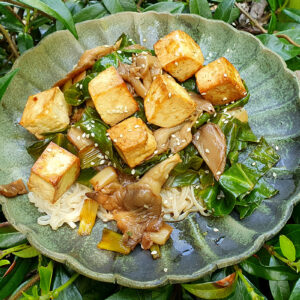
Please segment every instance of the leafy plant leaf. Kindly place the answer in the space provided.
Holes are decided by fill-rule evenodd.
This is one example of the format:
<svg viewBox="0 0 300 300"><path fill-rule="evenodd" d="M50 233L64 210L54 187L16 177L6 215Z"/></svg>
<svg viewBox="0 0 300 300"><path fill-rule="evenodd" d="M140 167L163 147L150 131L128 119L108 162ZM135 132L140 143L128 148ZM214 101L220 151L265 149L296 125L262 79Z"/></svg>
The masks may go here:
<svg viewBox="0 0 300 300"><path fill-rule="evenodd" d="M284 235L280 235L279 240L281 250L284 256L289 260L293 262L296 258L296 250L294 245L292 241Z"/></svg>
<svg viewBox="0 0 300 300"><path fill-rule="evenodd" d="M20 251L14 252L12 253L16 256L24 258L29 258L38 256L41 253L37 251L34 247L30 246L29 247Z"/></svg>
<svg viewBox="0 0 300 300"><path fill-rule="evenodd" d="M289 298L289 300L296 300L300 299L300 279L298 279L294 286L294 287Z"/></svg>
<svg viewBox="0 0 300 300"><path fill-rule="evenodd" d="M210 282L191 284L182 284L182 287L192 294L198 297L201 297L201 299L222 299L228 297L234 290L236 284L236 280L237 278L236 273L234 273L226 277L221 280L214 282Z"/></svg>
<svg viewBox="0 0 300 300"><path fill-rule="evenodd" d="M289 283L287 280L279 281L274 281L270 280L269 283L270 290L274 299L275 300L286 300L289 298L290 294L290 288ZM269 266L279 266L282 264L272 256L270 258Z"/></svg>
<svg viewBox="0 0 300 300"><path fill-rule="evenodd" d="M26 242L26 236L21 233L17 231L10 225L11 226L8 226L0 228L0 248L10 248Z"/></svg>
<svg viewBox="0 0 300 300"><path fill-rule="evenodd" d="M273 35L266 34L262 34L257 36L264 45L272 50L282 57L284 60L288 60L293 58L300 54L300 48L297 47L291 44L286 40L281 38L279 38Z"/></svg>
<svg viewBox="0 0 300 300"><path fill-rule="evenodd" d="M7 265L11 264L10 263L10 261L5 259L1 259L0 262L0 267Z"/></svg>
<svg viewBox="0 0 300 300"><path fill-rule="evenodd" d="M200 15L201 16L207 18L212 18L212 14L207 0L190 0L189 3L189 9L191 13Z"/></svg>
<svg viewBox="0 0 300 300"><path fill-rule="evenodd" d="M234 6L234 0L223 0L218 6L214 14L213 18L216 19L222 20L229 23L230 19L231 12Z"/></svg>
<svg viewBox="0 0 300 300"><path fill-rule="evenodd" d="M282 12L289 17L294 20L298 23L300 23L300 9L288 8L284 8Z"/></svg>
<svg viewBox="0 0 300 300"><path fill-rule="evenodd" d="M260 261L260 260L254 257L251 257L246 260L240 263L241 268L244 270L248 273L257 277L266 279L267 280L272 280L276 281L281 280L295 280L299 277L298 276L292 269L285 265L279 266L271 266L263 265Z"/></svg>
<svg viewBox="0 0 300 300"><path fill-rule="evenodd" d="M5 3L0 3L0 14L2 15L1 18L1 25L3 26L10 31L15 32L22 32L23 30L24 25L6 6L5 8Z"/></svg>
<svg viewBox="0 0 300 300"><path fill-rule="evenodd" d="M277 8L277 1L275 0L267 0L270 6L272 11L275 11Z"/></svg>
<svg viewBox="0 0 300 300"><path fill-rule="evenodd" d="M108 14L108 12L105 8L101 3L97 3L85 7L75 14L73 15L73 19L75 23L83 22L83 21L101 18L102 17Z"/></svg>
<svg viewBox="0 0 300 300"><path fill-rule="evenodd" d="M119 0L104 0L102 1L107 10L112 14L124 11L124 10Z"/></svg>
<svg viewBox="0 0 300 300"><path fill-rule="evenodd" d="M144 8L144 12L151 11L163 12L176 13L182 13L186 6L184 3L180 2L161 2L148 6L145 10Z"/></svg>
<svg viewBox="0 0 300 300"><path fill-rule="evenodd" d="M16 74L19 70L20 69L17 69L13 70L2 77L0 79L0 102L8 86L12 79Z"/></svg>
<svg viewBox="0 0 300 300"><path fill-rule="evenodd" d="M40 286L42 293L42 295L47 295L50 290L51 283L52 279L53 271L53 261L50 261L47 267L41 266L40 266L38 270L40 275Z"/></svg>
<svg viewBox="0 0 300 300"><path fill-rule="evenodd" d="M268 33L270 34L274 32L272 31L274 31L276 27L277 19L276 15L272 10L271 12L271 16L270 21L268 27Z"/></svg>
<svg viewBox="0 0 300 300"><path fill-rule="evenodd" d="M75 37L76 38L78 38L78 36L72 16L69 10L66 6L64 2L60 0L18 0L19 2L27 5L43 12L53 17L61 22Z"/></svg>
<svg viewBox="0 0 300 300"><path fill-rule="evenodd" d="M17 42L18 48L21 54L22 54L27 50L33 47L34 46L33 39L31 35L27 33L19 33L18 37L17 38Z"/></svg>

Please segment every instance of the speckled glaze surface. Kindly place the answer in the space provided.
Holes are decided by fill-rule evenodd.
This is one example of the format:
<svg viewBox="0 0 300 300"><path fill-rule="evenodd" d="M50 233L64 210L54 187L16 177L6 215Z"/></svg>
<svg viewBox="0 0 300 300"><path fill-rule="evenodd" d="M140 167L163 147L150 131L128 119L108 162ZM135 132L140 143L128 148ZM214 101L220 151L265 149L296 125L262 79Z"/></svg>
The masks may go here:
<svg viewBox="0 0 300 300"><path fill-rule="evenodd" d="M161 14L150 12L142 14L128 12L78 24L79 41L66 31L59 31L47 37L35 48L27 52L15 63L14 68L20 69L8 89L0 106L0 182L4 184L19 178L27 180L33 163L25 148L34 138L18 124L28 96L46 89L72 69L85 49L89 49L102 44L111 44L124 32L130 35L134 40L151 48L158 39L173 30L180 29L191 35L200 45L207 63L223 55L234 64L249 87L251 97L247 107L250 125L257 136L265 136L270 143L278 146L281 159L277 166L267 175L267 179L281 192L275 197L265 202L249 217L241 221L235 213L223 218L202 217L197 214L190 214L183 222L173 223L174 229L170 239L162 249L162 258L154 261L148 251L143 251L138 247L127 257L110 252L97 250L96 244L100 241L103 224L98 220L90 236L84 237L78 236L76 231L64 226L56 231L37 225L36 220L40 214L34 206L30 204L26 195L12 199L0 198L6 218L20 231L26 234L29 241L45 255L55 260L65 263L80 273L95 279L137 288L148 288L169 283L192 281L216 269L237 263L253 254L262 246L263 242L277 233L284 225L290 216L294 205L300 200L299 171L300 143L300 118L299 87L296 77L288 70L280 57L268 50L255 38L249 34L240 32L220 21L207 20L195 15L179 15ZM114 223L108 223L108 228L114 228ZM276 180L272 175L273 171L277 173ZM213 228L220 229L216 233Z"/></svg>

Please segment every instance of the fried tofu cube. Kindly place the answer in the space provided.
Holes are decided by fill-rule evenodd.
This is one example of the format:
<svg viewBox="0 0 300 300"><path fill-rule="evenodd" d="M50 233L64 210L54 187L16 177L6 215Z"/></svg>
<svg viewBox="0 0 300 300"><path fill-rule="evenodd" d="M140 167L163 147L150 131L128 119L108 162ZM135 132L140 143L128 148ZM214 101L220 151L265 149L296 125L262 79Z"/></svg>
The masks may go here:
<svg viewBox="0 0 300 300"><path fill-rule="evenodd" d="M141 119L136 117L132 117L112 127L107 131L115 146L117 150L126 163L132 168L144 161L145 159L153 154L156 148L156 141L151 131Z"/></svg>
<svg viewBox="0 0 300 300"><path fill-rule="evenodd" d="M194 112L196 107L196 103L192 100L187 91L180 85L169 75L157 75L155 80L153 81L147 94L145 98L144 103L145 113L148 121L152 123L161 127L172 127L177 125L183 122L187 118Z"/></svg>
<svg viewBox="0 0 300 300"><path fill-rule="evenodd" d="M68 113L69 113L69 106L65 100L64 95L58 87L55 87L48 90L39 93L35 95L29 96L21 119L20 124L39 139L44 139L43 134L48 133L60 131L65 129L68 125L70 121Z"/></svg>
<svg viewBox="0 0 300 300"><path fill-rule="evenodd" d="M51 142L44 151L32 167L28 185L28 189L50 203L54 203L65 193L78 177L80 170L80 159L66 150Z"/></svg>
<svg viewBox="0 0 300 300"><path fill-rule="evenodd" d="M187 34L181 30L177 30L170 33L158 41L154 45L154 49L157 56L159 60L162 65L163 69L169 73L178 80L182 82L193 76L203 65L204 59L200 46Z"/></svg>
<svg viewBox="0 0 300 300"><path fill-rule="evenodd" d="M209 101L214 105L224 105L233 101L239 100L247 95L247 92L239 74L235 67L225 58L221 57L205 66L196 73L196 82L199 90L201 94L205 99Z"/></svg>
<svg viewBox="0 0 300 300"><path fill-rule="evenodd" d="M94 103L96 109L104 122L112 126L118 123L126 118L130 116L138 110L138 105L131 94L122 78L117 71L115 67L111 67L98 74L94 79L90 81L89 86L89 92Z"/></svg>

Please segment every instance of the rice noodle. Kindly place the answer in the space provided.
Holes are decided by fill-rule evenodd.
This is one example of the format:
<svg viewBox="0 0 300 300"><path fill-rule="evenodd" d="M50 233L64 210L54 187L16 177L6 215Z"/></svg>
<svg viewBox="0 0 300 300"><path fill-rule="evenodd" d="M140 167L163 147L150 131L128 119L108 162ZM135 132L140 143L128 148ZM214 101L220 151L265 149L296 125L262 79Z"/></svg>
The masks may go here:
<svg viewBox="0 0 300 300"><path fill-rule="evenodd" d="M189 213L194 212L198 212L202 215L206 216L210 215L206 212L206 208L203 202L199 201L195 198L193 186L187 186L180 188L165 188L161 190L162 202L163 206L164 218L165 221L179 221L184 219Z"/></svg>
<svg viewBox="0 0 300 300"><path fill-rule="evenodd" d="M80 212L85 199L86 199L85 193L89 192L92 190L86 186L76 183L71 186L69 190L64 193L54 204L48 202L41 198L37 195L31 192L28 195L30 202L36 206L40 212L46 213L46 215L40 216L37 220L38 225L50 225L53 230L57 229L65 223L66 223L72 228L76 228L75 222L79 221Z"/></svg>

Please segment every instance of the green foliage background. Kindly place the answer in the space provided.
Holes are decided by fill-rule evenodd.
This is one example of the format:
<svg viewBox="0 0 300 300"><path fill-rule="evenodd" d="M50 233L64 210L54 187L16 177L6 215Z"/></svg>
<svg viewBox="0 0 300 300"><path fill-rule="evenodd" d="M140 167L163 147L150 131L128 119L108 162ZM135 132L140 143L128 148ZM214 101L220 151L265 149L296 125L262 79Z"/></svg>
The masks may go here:
<svg viewBox="0 0 300 300"><path fill-rule="evenodd" d="M77 300L107 299L111 300L122 299L138 300L147 299L165 300L170 299L232 299L258 299L293 300L300 299L300 222L300 206L298 205L288 223L278 235L270 241L256 254L238 265L220 270L196 282L180 285L171 285L151 290L138 290L121 287L117 285L97 282L73 272L65 266L42 256L28 244L24 236L15 230L5 219L4 215L0 212L0 299L46 299ZM244 0L219 0L159 1L111 0L93 1L85 0L70 0L66 1L56 0L9 0L0 2L0 101L11 80L17 71L9 72L16 58L28 49L32 48L47 35L57 30L68 29L77 38L75 23L98 18L123 11L152 11L176 13L193 13L208 18L220 19L231 24L239 29L252 32L268 47L280 55L286 62L288 67L293 71L300 70L300 0L269 0L261 20L251 19L248 26L240 26L239 17L245 3L252 4L256 1Z"/></svg>

